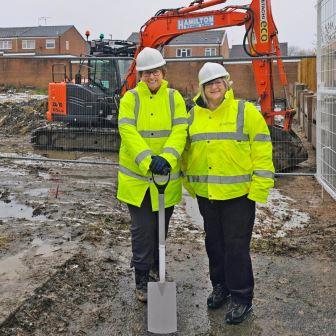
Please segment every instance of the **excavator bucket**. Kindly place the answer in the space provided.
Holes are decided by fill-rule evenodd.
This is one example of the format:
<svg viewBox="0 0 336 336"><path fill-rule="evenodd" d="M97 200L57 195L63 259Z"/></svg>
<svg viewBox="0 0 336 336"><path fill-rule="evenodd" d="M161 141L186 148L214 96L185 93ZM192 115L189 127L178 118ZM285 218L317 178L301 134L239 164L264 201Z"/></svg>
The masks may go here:
<svg viewBox="0 0 336 336"><path fill-rule="evenodd" d="M270 131L273 147L273 160L276 172L280 172L289 169L293 168L302 162L306 161L308 158L308 154L301 140L292 130L288 131L284 131L281 127L277 126L271 126Z"/></svg>

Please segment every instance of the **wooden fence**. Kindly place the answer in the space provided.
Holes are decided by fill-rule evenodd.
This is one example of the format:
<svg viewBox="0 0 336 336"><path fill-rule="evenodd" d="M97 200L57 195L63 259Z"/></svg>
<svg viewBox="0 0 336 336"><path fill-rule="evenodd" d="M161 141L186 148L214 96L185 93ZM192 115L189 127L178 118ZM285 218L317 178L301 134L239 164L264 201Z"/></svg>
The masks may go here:
<svg viewBox="0 0 336 336"><path fill-rule="evenodd" d="M313 58L306 58L301 60L298 69L298 83L304 83L307 87L308 90L315 92L317 91L316 59L316 57L311 57Z"/></svg>

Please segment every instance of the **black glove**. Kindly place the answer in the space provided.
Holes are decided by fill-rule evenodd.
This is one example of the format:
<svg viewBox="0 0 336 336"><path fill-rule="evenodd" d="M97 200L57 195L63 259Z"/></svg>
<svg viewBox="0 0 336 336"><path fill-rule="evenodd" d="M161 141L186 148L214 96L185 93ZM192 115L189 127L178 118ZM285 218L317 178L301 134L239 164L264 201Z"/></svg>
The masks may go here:
<svg viewBox="0 0 336 336"><path fill-rule="evenodd" d="M163 175L167 175L171 167L167 160L162 157L158 155L154 156L152 156L152 160L150 165L149 167L152 173L153 172L154 174Z"/></svg>

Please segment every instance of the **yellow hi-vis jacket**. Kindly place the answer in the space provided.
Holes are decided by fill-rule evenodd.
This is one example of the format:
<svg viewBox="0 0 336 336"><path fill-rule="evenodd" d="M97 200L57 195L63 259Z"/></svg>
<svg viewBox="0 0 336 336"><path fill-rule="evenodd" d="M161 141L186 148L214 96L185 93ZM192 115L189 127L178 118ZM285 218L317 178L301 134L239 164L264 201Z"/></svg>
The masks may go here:
<svg viewBox="0 0 336 336"><path fill-rule="evenodd" d="M117 198L124 202L140 207L148 187L150 191L153 212L158 210L158 191L152 180L152 176L149 168L152 155L160 155L168 161L171 167L170 181L165 191L165 207L170 207L180 202L182 194L182 184L180 158L185 146L188 126L187 113L184 100L178 91L168 88L168 82L163 80L161 86L156 94L152 94L145 82L139 82L136 88L127 92L121 100L118 121L121 143L119 155L118 187ZM154 179L162 182L167 180L167 177L158 176Z"/></svg>
<svg viewBox="0 0 336 336"><path fill-rule="evenodd" d="M213 200L225 200L239 197L248 194L248 198L258 202L265 203L269 194L269 190L274 184L274 168L272 160L272 145L269 130L262 115L252 103L235 100L233 90L228 90L225 95L225 99L218 108L213 111L206 109L201 96L195 100L196 104L189 112L189 135L186 150L183 155L183 167L185 178L185 186L192 196L198 195Z"/></svg>

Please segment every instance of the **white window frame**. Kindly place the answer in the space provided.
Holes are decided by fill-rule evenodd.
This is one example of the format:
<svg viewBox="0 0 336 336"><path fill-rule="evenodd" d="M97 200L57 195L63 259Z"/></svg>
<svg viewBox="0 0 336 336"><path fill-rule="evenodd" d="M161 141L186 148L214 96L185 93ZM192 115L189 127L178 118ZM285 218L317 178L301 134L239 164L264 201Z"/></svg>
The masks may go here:
<svg viewBox="0 0 336 336"><path fill-rule="evenodd" d="M217 55L217 51L216 48L212 47L208 48L205 48L204 55L207 57L215 56Z"/></svg>
<svg viewBox="0 0 336 336"><path fill-rule="evenodd" d="M12 40L0 40L0 50L8 50L12 49Z"/></svg>
<svg viewBox="0 0 336 336"><path fill-rule="evenodd" d="M190 48L177 48L176 51L176 57L191 57L192 55L192 49Z"/></svg>
<svg viewBox="0 0 336 336"><path fill-rule="evenodd" d="M65 42L65 49L68 50L70 49L70 43L67 39Z"/></svg>
<svg viewBox="0 0 336 336"><path fill-rule="evenodd" d="M46 42L46 49L55 49L56 47L56 43L55 39L47 39Z"/></svg>
<svg viewBox="0 0 336 336"><path fill-rule="evenodd" d="M34 40L22 40L22 49L36 49L36 41Z"/></svg>

